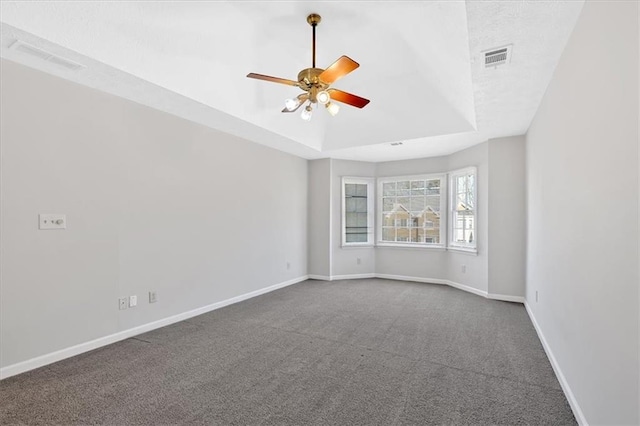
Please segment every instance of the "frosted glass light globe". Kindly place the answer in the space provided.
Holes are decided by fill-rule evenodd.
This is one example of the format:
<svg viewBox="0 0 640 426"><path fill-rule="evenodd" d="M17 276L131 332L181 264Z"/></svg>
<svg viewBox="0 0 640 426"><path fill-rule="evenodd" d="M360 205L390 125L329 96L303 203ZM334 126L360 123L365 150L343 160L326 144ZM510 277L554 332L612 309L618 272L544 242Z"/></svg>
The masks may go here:
<svg viewBox="0 0 640 426"><path fill-rule="evenodd" d="M289 111L293 111L298 107L300 103L299 99L295 98L290 98L292 99L287 99L285 102L285 108Z"/></svg>
<svg viewBox="0 0 640 426"><path fill-rule="evenodd" d="M340 108L341 107L337 104L329 102L326 106L327 111L333 116L334 116L339 112Z"/></svg>
<svg viewBox="0 0 640 426"><path fill-rule="evenodd" d="M306 121L310 121L312 114L312 109L310 105L307 105L303 110L301 114L301 118Z"/></svg>
<svg viewBox="0 0 640 426"><path fill-rule="evenodd" d="M316 97L317 102L323 105L327 104L330 100L331 99L329 93L326 91L319 91Z"/></svg>

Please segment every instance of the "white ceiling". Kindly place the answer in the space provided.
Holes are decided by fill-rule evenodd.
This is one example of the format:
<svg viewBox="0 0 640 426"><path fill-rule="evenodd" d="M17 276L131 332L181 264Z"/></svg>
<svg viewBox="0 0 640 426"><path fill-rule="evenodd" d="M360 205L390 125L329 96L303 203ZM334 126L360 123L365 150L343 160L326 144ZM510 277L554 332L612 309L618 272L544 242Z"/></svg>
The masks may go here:
<svg viewBox="0 0 640 426"><path fill-rule="evenodd" d="M584 2L580 1L358 2L37 2L1 2L0 56L83 84L306 158L328 157L373 161L445 155L494 137L524 134L528 128ZM304 18L312 11L324 17L317 31L317 65L324 68L344 53L362 65L334 86L372 100L362 111L345 105L335 118L323 111L315 111L311 122L304 122L295 114L281 114L284 99L298 94L300 89L245 78L249 71L296 80L298 71L311 65L311 30ZM84 70L72 72L7 48L16 38L87 66ZM493 69L484 69L481 51L513 43L512 63ZM390 146L392 141L404 141L402 146Z"/></svg>

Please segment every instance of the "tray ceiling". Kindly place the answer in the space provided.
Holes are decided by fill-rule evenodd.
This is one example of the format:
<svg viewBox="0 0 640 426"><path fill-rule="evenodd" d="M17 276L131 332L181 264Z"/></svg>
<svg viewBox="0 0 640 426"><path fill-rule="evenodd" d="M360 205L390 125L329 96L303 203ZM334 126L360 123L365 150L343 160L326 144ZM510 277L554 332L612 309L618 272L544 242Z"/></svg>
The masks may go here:
<svg viewBox="0 0 640 426"><path fill-rule="evenodd" d="M163 111L306 158L333 157L374 161L446 154L493 137L507 136L526 132L582 6L582 2L213 2L2 2L1 56L97 89L121 96ZM372 100L362 111L345 105L335 118L318 109L309 123L292 114L281 114L284 100L300 92L297 88L247 79L246 73L255 72L294 79L299 70L311 66L311 32L305 18L312 11L324 17L317 30L317 64L324 68L344 53L359 62L361 66L334 86ZM18 39L87 66L79 71L66 70L8 48ZM512 62L496 69L484 69L481 51L512 42L513 48ZM393 147L388 143L402 140L405 144Z"/></svg>

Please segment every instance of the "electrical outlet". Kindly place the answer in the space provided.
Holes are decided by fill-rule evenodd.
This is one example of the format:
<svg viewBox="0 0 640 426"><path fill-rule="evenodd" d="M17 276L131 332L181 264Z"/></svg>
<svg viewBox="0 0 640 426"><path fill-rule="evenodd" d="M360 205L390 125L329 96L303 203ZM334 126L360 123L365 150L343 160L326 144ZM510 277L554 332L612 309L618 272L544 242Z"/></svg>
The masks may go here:
<svg viewBox="0 0 640 426"><path fill-rule="evenodd" d="M156 303L157 301L157 293L154 291L150 291L149 294L149 303Z"/></svg>
<svg viewBox="0 0 640 426"><path fill-rule="evenodd" d="M62 230L66 229L66 215L62 214L39 214L39 230Z"/></svg>
<svg viewBox="0 0 640 426"><path fill-rule="evenodd" d="M124 310L127 309L127 302L128 302L127 298L120 298L119 301L119 308L120 310Z"/></svg>
<svg viewBox="0 0 640 426"><path fill-rule="evenodd" d="M291 265L290 262L287 262L286 265L286 269L289 270Z"/></svg>
<svg viewBox="0 0 640 426"><path fill-rule="evenodd" d="M356 262L359 266L361 263L361 258L357 258L356 261Z"/></svg>
<svg viewBox="0 0 640 426"><path fill-rule="evenodd" d="M135 295L133 295L129 297L129 307L135 307L137 304L137 296Z"/></svg>
<svg viewBox="0 0 640 426"><path fill-rule="evenodd" d="M464 265L461 265L461 271L462 273L466 273L466 265L462 264Z"/></svg>

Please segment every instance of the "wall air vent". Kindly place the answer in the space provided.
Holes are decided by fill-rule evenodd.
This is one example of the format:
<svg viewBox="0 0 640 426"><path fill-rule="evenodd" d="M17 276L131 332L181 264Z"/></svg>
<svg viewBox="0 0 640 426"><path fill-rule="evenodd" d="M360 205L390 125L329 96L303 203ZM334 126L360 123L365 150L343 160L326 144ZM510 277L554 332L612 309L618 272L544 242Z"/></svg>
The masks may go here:
<svg viewBox="0 0 640 426"><path fill-rule="evenodd" d="M511 61L511 57L512 45L507 45L509 46L505 46L484 51L484 64L485 68L496 68L497 66L509 63Z"/></svg>
<svg viewBox="0 0 640 426"><path fill-rule="evenodd" d="M58 56L34 46L17 39L9 48L16 51L51 63L57 66L73 71L77 71L85 68L85 66L71 60Z"/></svg>
<svg viewBox="0 0 640 426"><path fill-rule="evenodd" d="M392 146L396 146L403 145L403 142L393 142L389 144Z"/></svg>

